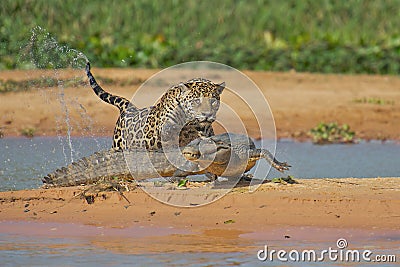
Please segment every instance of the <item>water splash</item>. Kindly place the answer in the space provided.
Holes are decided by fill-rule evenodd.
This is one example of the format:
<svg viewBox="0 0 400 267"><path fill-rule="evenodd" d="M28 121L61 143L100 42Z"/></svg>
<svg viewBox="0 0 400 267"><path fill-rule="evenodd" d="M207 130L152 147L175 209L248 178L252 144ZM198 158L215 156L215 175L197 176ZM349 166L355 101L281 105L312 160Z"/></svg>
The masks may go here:
<svg viewBox="0 0 400 267"><path fill-rule="evenodd" d="M87 57L81 52L75 49L72 49L65 45L59 44L55 38L46 30L37 25L31 31L31 35L27 44L21 48L22 52L20 56L19 60L23 62L27 67L43 69L56 69L65 68L84 69L88 61Z"/></svg>
<svg viewBox="0 0 400 267"><path fill-rule="evenodd" d="M66 95L66 86L62 78L62 73L61 69L73 69L84 70L88 59L83 53L75 49L70 48L66 45L61 44L46 30L37 25L31 31L31 35L26 44L21 49L19 60L25 68L32 69L50 69L54 70L54 75L57 81L57 85L58 91L56 95L61 105L62 119L56 119L57 137L58 135L60 143L67 164L73 161L77 154L71 139L71 133L78 122L71 121L71 113L78 113L80 117L85 119L84 123L91 128L93 124L89 116L86 111L78 101L69 99ZM66 130L66 139L61 133L65 126ZM85 128L79 126L74 129L80 129ZM84 131L89 131L89 136L91 133L91 129ZM100 149L100 144L96 146Z"/></svg>
<svg viewBox="0 0 400 267"><path fill-rule="evenodd" d="M93 121L91 117L88 114L86 110L82 104L75 102L79 105L76 108L80 110L80 117L83 122L83 124L87 126L87 128L82 127L80 128L87 131L91 131L89 130L93 129ZM95 142L97 149L97 150L101 150L103 146L100 143L97 137L95 139L93 134L91 134L92 137Z"/></svg>
<svg viewBox="0 0 400 267"><path fill-rule="evenodd" d="M59 96L60 102L63 109L63 111L65 115L65 121L67 128L67 138L70 150L70 159L72 163L74 160L74 149L71 140L71 135L72 127L70 123L70 118L68 106L65 100L65 88L63 84L62 80L59 79L59 73L60 72L56 71L57 81L58 79Z"/></svg>

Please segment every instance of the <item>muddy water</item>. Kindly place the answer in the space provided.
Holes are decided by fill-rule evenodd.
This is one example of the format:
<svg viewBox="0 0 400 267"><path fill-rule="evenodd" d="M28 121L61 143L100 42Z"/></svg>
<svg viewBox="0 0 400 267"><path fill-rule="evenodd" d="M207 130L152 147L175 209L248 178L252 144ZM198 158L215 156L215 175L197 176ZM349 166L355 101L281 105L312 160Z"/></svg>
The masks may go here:
<svg viewBox="0 0 400 267"><path fill-rule="evenodd" d="M277 145L276 156L278 160L288 162L293 166L288 173L296 178L353 177L400 177L400 144L395 142L365 142L355 145L331 145L319 146L307 142L279 141ZM73 151L69 151L70 147L66 138L50 138L8 138L0 139L0 191L34 188L41 186L40 178L60 167L70 164L63 155L73 153L73 158L77 159L91 154L101 149L106 149L111 146L110 138L72 138ZM258 164L259 168L256 173L257 178L263 178L268 171L269 165L262 159ZM272 169L268 174L267 178L282 177L280 173Z"/></svg>
<svg viewBox="0 0 400 267"><path fill-rule="evenodd" d="M330 259L327 254L323 260L291 260L287 262L278 259L276 255L261 262L256 255L261 250L279 250L290 251L295 250L301 253L305 250L315 250L316 255L320 255L321 251L330 249L339 251L356 250L361 253L367 250L371 251L370 259L375 259L376 255L389 257L395 256L397 261L399 256L400 236L398 232L367 231L358 229L317 228L313 227L277 227L261 233L247 233L234 238L230 237L217 239L210 238L206 233L194 233L189 230L169 228L143 227L134 227L121 229L72 224L27 222L19 222L1 221L0 226L0 252L1 266L179 266L281 266L289 263L295 266L342 266L348 262L344 259ZM337 243L340 238L347 246L339 249ZM393 266L394 262L386 262L378 266ZM366 263L362 258L360 262ZM357 261L351 264L361 263Z"/></svg>

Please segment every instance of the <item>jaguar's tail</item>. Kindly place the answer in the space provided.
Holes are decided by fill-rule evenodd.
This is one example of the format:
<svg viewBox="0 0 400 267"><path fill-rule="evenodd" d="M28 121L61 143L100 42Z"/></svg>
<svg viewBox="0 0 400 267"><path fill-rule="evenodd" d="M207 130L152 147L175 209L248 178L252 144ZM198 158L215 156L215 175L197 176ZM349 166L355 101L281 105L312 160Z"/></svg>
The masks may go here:
<svg viewBox="0 0 400 267"><path fill-rule="evenodd" d="M90 64L91 63L87 62L86 67L86 73L89 80L91 86L96 95L105 102L113 105L119 108L119 109L121 113L127 109L132 108L136 109L136 106L134 105L127 99L119 96L113 95L103 90L103 89L96 81L90 70Z"/></svg>

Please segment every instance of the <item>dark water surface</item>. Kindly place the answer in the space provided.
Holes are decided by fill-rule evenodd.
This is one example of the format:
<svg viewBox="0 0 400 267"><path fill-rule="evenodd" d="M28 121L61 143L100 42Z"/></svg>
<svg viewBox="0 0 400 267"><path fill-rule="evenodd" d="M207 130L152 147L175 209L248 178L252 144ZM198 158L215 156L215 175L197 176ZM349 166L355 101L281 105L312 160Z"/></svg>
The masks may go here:
<svg viewBox="0 0 400 267"><path fill-rule="evenodd" d="M400 144L393 141L385 142L372 141L353 145L314 145L308 142L279 141L277 145L276 158L281 161L286 161L293 166L288 173L296 178L355 177L400 177ZM66 138L46 137L37 137L32 139L22 138L6 138L0 139L0 191L36 188L42 184L40 178L60 167L67 165L71 162L71 154L74 160L87 156L99 150L111 147L110 137L98 138L74 137L70 147ZM264 176L268 171L269 165L262 159L259 163L259 169L256 174ZM280 173L275 170L271 170L267 178L282 177Z"/></svg>
<svg viewBox="0 0 400 267"><path fill-rule="evenodd" d="M183 252L171 250L175 241L177 247L182 246L176 236L166 250L154 249L147 247L147 252L143 249L137 249L145 236L167 236L173 234L194 234L186 230L146 227L141 229L134 227L121 229L72 224L0 221L0 252L1 266L131 266L287 266L343 266L349 263L353 266L364 262L347 262L343 260L330 260L327 256L320 261L298 261L282 262L275 257L261 262L257 257L257 253L267 245L269 249L291 251L315 250L318 256L322 250L331 248L338 250L337 240L344 238L347 245L343 250L357 250L361 252L368 250L372 251L371 260L377 255L394 255L399 261L400 234L395 232L369 231L354 229L347 229L304 227L280 227L264 233L256 233L244 234L235 242L236 246L241 246L241 252L202 252L200 246L198 251ZM379 263L379 266L395 266L395 262ZM283 234L291 237L284 239ZM225 247L229 247L227 238ZM210 243L210 247L216 246ZM233 251L235 247L230 246Z"/></svg>

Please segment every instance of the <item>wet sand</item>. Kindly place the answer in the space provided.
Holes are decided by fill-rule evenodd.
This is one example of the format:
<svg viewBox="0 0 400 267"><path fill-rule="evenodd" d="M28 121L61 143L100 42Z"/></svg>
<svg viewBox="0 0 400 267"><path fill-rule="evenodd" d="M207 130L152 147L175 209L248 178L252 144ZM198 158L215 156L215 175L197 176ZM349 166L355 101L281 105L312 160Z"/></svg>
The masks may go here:
<svg viewBox="0 0 400 267"><path fill-rule="evenodd" d="M149 196L139 188L123 193L124 197L117 192L100 192L92 193L95 202L88 204L87 199L82 197L85 187L77 187L25 190L6 192L0 192L0 232L19 231L10 226L10 222L20 221L71 224L76 225L76 231L71 227L61 225L52 227L48 226L46 231L63 235L90 235L91 231L80 231L78 225L94 226L93 236L112 237L109 241L114 246L124 238L135 237L135 242L141 239L140 245L132 245L132 240L127 242L137 249L152 251L172 249L186 251L194 250L197 243L197 251L229 251L248 250L256 241L271 240L284 240L290 237L292 241L306 239L317 242L319 240L334 241L340 233L359 241L369 237L372 233L378 236L392 236L399 235L400 227L400 185L397 178L347 178L343 179L299 179L297 184L264 183L255 193L248 193L248 184L242 183L231 192L216 202L200 207L180 208L161 203ZM22 232L35 234L34 226L31 231L26 229ZM120 250L129 250L129 246L121 245Z"/></svg>

